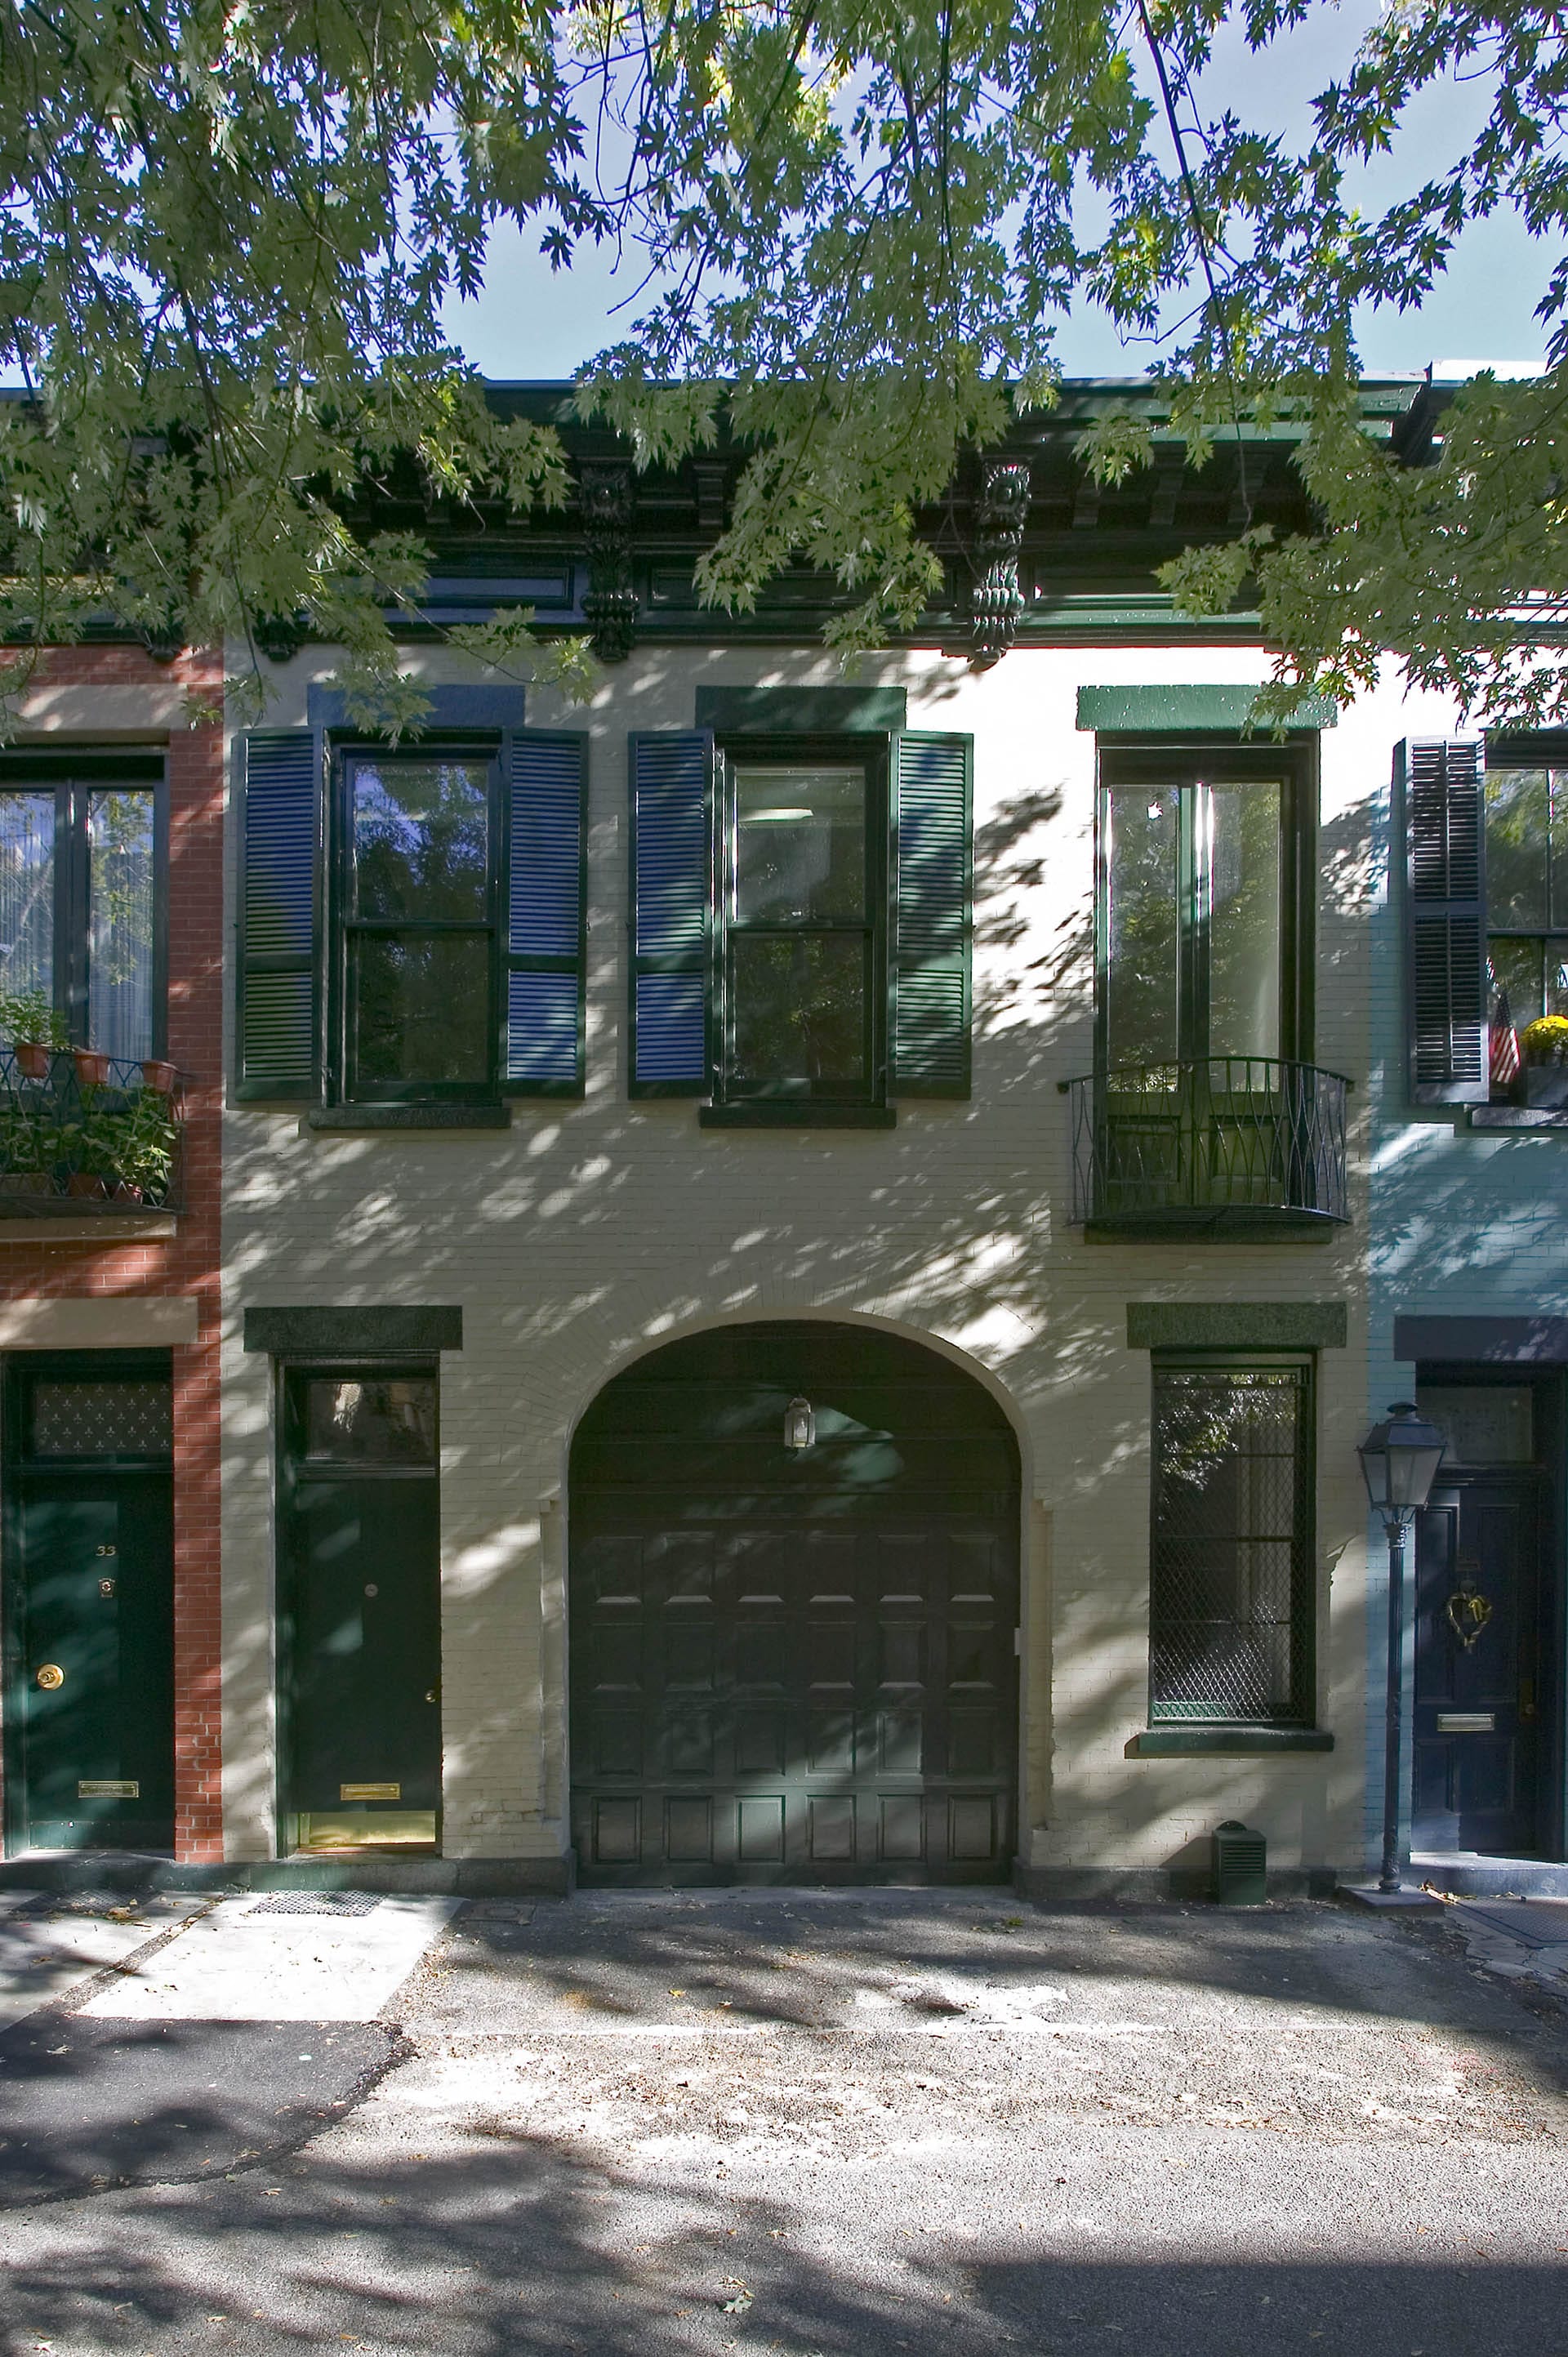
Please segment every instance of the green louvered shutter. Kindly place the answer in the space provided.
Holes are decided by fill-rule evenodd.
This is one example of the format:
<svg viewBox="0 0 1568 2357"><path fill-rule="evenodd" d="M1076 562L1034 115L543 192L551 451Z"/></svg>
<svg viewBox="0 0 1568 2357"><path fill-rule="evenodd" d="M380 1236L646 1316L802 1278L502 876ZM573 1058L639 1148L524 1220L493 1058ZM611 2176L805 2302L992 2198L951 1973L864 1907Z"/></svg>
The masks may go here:
<svg viewBox="0 0 1568 2357"><path fill-rule="evenodd" d="M320 1095L322 740L318 731L253 732L245 737L240 835L239 931L236 1098L242 1101L314 1101Z"/></svg>
<svg viewBox="0 0 1568 2357"><path fill-rule="evenodd" d="M1416 1103L1484 1103L1489 1094L1488 998L1486 970L1485 834L1480 746L1472 740L1411 741L1399 749L1406 853L1405 934L1411 1098Z"/></svg>
<svg viewBox="0 0 1568 2357"><path fill-rule="evenodd" d="M708 986L712 916L712 864L714 740L709 731L632 735L628 750L631 815L631 934L629 1092L639 1097L705 1095L709 1092Z"/></svg>
<svg viewBox="0 0 1568 2357"><path fill-rule="evenodd" d="M583 1093L585 1077L586 737L582 735L518 729L510 737L505 1060L503 1088L507 1095L574 1096Z"/></svg>
<svg viewBox="0 0 1568 2357"><path fill-rule="evenodd" d="M963 735L902 732L892 737L889 992L890 1094L964 1099L971 1089L971 1005L972 737Z"/></svg>

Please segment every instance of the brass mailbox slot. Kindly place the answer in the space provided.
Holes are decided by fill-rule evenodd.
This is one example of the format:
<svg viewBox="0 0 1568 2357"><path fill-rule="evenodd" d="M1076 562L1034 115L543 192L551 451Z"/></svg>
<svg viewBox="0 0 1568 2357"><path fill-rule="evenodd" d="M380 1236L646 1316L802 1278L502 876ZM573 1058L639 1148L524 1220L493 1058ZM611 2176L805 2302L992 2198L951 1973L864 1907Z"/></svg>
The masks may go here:
<svg viewBox="0 0 1568 2357"><path fill-rule="evenodd" d="M401 1783L394 1781L345 1783L339 1785L339 1802L401 1799Z"/></svg>
<svg viewBox="0 0 1568 2357"><path fill-rule="evenodd" d="M1442 1733L1494 1733L1496 1728L1495 1714L1491 1712L1441 1712L1437 1714L1437 1732Z"/></svg>

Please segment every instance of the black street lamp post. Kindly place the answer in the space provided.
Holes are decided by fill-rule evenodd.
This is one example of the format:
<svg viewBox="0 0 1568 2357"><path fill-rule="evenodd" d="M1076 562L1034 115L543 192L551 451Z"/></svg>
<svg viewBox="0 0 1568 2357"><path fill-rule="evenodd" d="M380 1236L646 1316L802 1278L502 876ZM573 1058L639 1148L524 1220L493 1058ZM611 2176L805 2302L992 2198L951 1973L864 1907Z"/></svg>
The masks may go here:
<svg viewBox="0 0 1568 2357"><path fill-rule="evenodd" d="M1389 1544L1389 1587L1385 1770L1381 1866L1378 1888L1380 1893L1396 1894L1402 1889L1399 1832L1402 1718L1402 1598L1405 1533L1425 1503L1444 1449L1442 1433L1420 1416L1413 1403L1402 1402L1390 1405L1387 1420L1374 1426L1358 1450L1370 1502L1381 1516Z"/></svg>

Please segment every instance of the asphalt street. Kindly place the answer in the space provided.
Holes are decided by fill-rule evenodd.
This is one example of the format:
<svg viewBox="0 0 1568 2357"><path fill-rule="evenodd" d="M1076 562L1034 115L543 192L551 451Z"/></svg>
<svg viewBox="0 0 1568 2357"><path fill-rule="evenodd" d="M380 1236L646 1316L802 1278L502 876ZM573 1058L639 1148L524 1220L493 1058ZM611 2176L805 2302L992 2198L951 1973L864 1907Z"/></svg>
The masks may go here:
<svg viewBox="0 0 1568 2357"><path fill-rule="evenodd" d="M558 1904L381 1902L349 1915L272 1915L254 1899L119 1911L127 1934L106 1963L81 1924L111 1921L111 1902L24 1908L5 1919L23 1973L46 1971L46 1999L0 2034L0 2349L36 2357L207 2352L1062 2352L1466 2357L1500 2341L1537 2357L1568 2357L1568 1995L1554 1919L1516 1910L1392 1921L1326 1903L1232 1912L1196 1906L1034 1910L998 1892L953 1895L602 1895ZM301 1979L339 1996L311 2020L288 2011Z"/></svg>

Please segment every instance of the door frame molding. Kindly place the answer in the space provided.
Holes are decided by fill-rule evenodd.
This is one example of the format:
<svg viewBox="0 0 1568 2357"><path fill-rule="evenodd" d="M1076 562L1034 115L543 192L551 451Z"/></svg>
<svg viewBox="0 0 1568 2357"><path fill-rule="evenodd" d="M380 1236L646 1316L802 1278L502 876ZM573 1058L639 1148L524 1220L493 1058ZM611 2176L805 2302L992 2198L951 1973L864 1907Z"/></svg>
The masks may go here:
<svg viewBox="0 0 1568 2357"><path fill-rule="evenodd" d="M0 1772L4 1785L4 1821L0 1854L9 1858L28 1847L30 1838L26 1771L27 1673L24 1641L21 1487L23 1398L27 1380L38 1376L159 1377L173 1385L172 1353L167 1348L71 1351L37 1349L0 1351L0 1694L4 1725L0 1728Z"/></svg>

